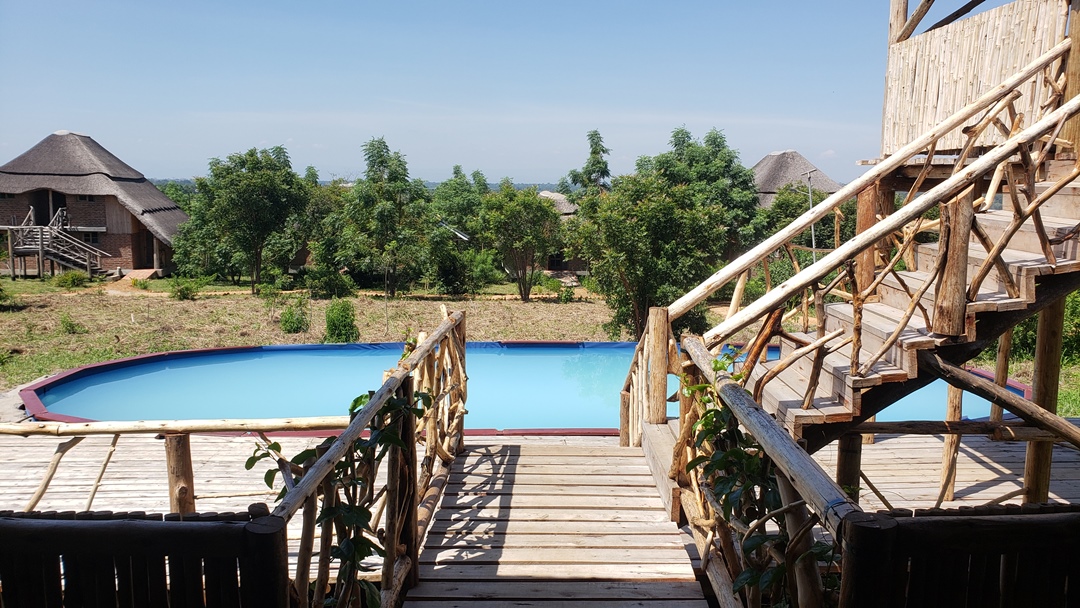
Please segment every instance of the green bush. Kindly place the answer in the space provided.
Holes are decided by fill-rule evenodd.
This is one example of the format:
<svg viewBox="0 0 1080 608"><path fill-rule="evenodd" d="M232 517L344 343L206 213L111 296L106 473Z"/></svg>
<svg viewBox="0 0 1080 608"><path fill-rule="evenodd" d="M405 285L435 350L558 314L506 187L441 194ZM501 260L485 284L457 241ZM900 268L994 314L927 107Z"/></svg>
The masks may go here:
<svg viewBox="0 0 1080 608"><path fill-rule="evenodd" d="M60 328L62 333L71 335L82 334L86 334L89 330L84 326L73 320L69 313L61 313L60 320Z"/></svg>
<svg viewBox="0 0 1080 608"><path fill-rule="evenodd" d="M1062 353L1063 360L1072 362L1080 361L1080 292L1073 292L1067 296L1065 308L1065 317L1062 335L1063 344ZM1011 352L1013 359L1029 359L1034 356L1037 333L1037 314L1026 320L1015 327Z"/></svg>
<svg viewBox="0 0 1080 608"><path fill-rule="evenodd" d="M308 272L304 279L305 284L310 293L312 298L321 299L352 297L355 293L356 287L350 276L333 270L320 267L316 267Z"/></svg>
<svg viewBox="0 0 1080 608"><path fill-rule="evenodd" d="M75 289L84 287L90 282L90 277L85 272L76 270L68 270L57 275L52 278L52 282L55 286L66 289Z"/></svg>
<svg viewBox="0 0 1080 608"><path fill-rule="evenodd" d="M301 333L307 332L310 327L310 317L309 313L308 302L305 297L300 296L291 300L281 314L280 319L280 326L283 331L290 334Z"/></svg>
<svg viewBox="0 0 1080 608"><path fill-rule="evenodd" d="M150 282L148 279L132 278L131 281L131 285L137 289L146 290L150 289Z"/></svg>
<svg viewBox="0 0 1080 608"><path fill-rule="evenodd" d="M200 292L211 281L210 277L189 278L183 277L174 277L170 282L169 296L178 300L195 300Z"/></svg>
<svg viewBox="0 0 1080 608"><path fill-rule="evenodd" d="M326 331L324 342L329 343L349 343L359 341L359 331L356 324L355 309L350 300L334 299L327 308L325 321Z"/></svg>

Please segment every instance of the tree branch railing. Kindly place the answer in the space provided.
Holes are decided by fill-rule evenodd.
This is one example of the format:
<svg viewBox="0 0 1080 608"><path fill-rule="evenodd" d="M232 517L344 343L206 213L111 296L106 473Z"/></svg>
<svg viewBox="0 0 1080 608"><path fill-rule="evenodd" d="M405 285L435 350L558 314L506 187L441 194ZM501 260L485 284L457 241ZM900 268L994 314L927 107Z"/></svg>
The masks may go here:
<svg viewBox="0 0 1080 608"><path fill-rule="evenodd" d="M1013 104L1030 82L1067 53L1072 43L1068 38L1011 77L836 192L720 270L666 308L669 324L733 281L744 285L750 272L761 263L768 288L762 297L742 307L739 286L722 322L704 334L704 341L712 350L751 324L762 322L755 344L787 332L776 324L763 322L773 310L785 309L784 322L795 315L801 317L803 332L811 330L810 301L836 299L851 302L852 320L848 333L823 342L814 353L800 353L819 360L824 350L851 347L851 376L873 374L875 365L892 349L916 310L921 312L933 331L952 336L966 329L967 306L978 297L981 281L994 269L1010 298L1019 292L1000 255L1025 219L1037 217L1038 206L1075 177L1080 176L1080 167L1038 197L1033 196L1036 160L1044 159L1064 120L1080 111L1080 99L1073 98L1024 129L1023 116L1015 113ZM999 241L991 245L988 238L979 239L988 250L987 258L968 289L965 269L958 258L967 255L969 234L986 236L977 219L971 219L966 230L961 223L972 214L957 213L959 221L940 243L940 258L954 257L949 270L935 269L938 274L946 272L967 289L967 302L959 306L938 294L932 316L921 300L938 279L932 276L914 291L895 271L901 261L912 268L917 235L941 229L941 222L924 220L924 213L937 206L951 210L967 206L984 213L1003 180L1012 180L1011 162L1020 157L1024 176L1023 188L1009 188L1011 197L1019 191L1032 198L1025 208L1016 202L1015 220ZM872 187L904 165L921 158L922 168L903 204L896 212L876 216L865 230L803 269L795 256L793 240L856 195ZM625 443L637 445L637 422L646 418L643 404L650 403L659 423L659 397L650 393L645 379L651 370L672 367L671 357L654 343L652 329L645 330L624 384L621 430ZM904 322L894 335L861 363L863 343L862 328L865 304L875 299L886 276L897 276L908 297ZM963 129L969 144L956 160L953 175L918 197L914 196L929 174L938 140L957 129ZM1003 122L1001 115L1012 122L1006 141L974 160L969 159L974 141L985 128ZM768 261L782 250L791 258L795 275L773 287ZM869 285L857 285L856 268L867 260L865 252L895 250L871 268ZM990 174L990 184L984 196L974 196L976 182ZM812 385L804 398L804 410L811 405ZM950 329L943 326L947 315L954 320ZM815 307L814 316L820 321L822 312ZM963 127L974 118L974 127ZM653 357L662 357L653 366Z"/></svg>
<svg viewBox="0 0 1080 608"><path fill-rule="evenodd" d="M273 444L263 433L286 430L343 430L339 436L323 444L306 462L292 463L273 448L269 448L288 490L276 508L261 520L280 531L298 513L302 514L302 535L294 577L283 571L277 577L290 582L292 596L299 606L322 605L332 588L356 596L357 564L350 565L334 579L329 569L334 546L340 558L342 542L355 540L342 513L341 505L353 503L374 513L366 539L386 552L379 577L383 606L394 606L416 581L419 544L431 522L447 480L450 467L462 445L468 379L465 368L465 312L445 313L445 320L429 335L418 335L418 341L361 408L351 416L262 420L218 420L0 424L0 434L72 437L71 447L87 435L165 434L169 474L170 506L181 518L195 512L188 434L207 432L251 432L260 434L266 447ZM66 448L57 452L36 495L44 494ZM398 437L379 450L371 436L376 433ZM424 445L424 459L417 460L417 443ZM424 405L420 416L413 415L417 401ZM357 477L339 476L346 467ZM385 485L377 487L376 481L386 477ZM288 597L282 597L278 605L285 607ZM314 586L310 574L315 565ZM381 465L386 475L377 476Z"/></svg>

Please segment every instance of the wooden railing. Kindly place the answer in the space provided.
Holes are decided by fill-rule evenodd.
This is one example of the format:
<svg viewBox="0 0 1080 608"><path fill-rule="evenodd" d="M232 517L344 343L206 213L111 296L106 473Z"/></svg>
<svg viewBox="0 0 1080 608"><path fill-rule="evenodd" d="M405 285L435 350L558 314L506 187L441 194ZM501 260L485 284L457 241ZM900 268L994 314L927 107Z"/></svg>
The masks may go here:
<svg viewBox="0 0 1080 608"><path fill-rule="evenodd" d="M1025 129L1023 115L1016 112L1014 104L1028 83L1068 52L1071 42L1067 39L1010 78L909 144L732 262L667 308L670 323L734 281L735 296L724 320L703 335L706 344L711 350L754 323L761 323L749 348L758 353L776 335L786 335L801 346L777 367L783 369L800 357L812 357L818 369L827 353L843 348L851 349L850 375L864 378L893 348L915 313L920 313L928 329L939 336L971 337L973 322L968 305L976 300L981 282L992 271L1011 298L1019 292L1000 255L1024 221L1034 222L1048 260L1054 263L1053 244L1041 228L1038 207L1080 174L1080 165L1040 194L1035 194L1038 169L1048 156L1065 121L1080 111L1080 96L1050 111L1057 99L1048 99L1047 113ZM798 272L746 306L740 307L741 289L749 271L780 251L793 257L791 241L857 194L860 199L860 223L865 229L820 258ZM894 333L861 361L863 342L862 321L865 303L877 297L882 282L893 275L907 294L907 305ZM848 300L853 307L850 328L827 330L823 323L817 323L817 336L796 339L785 332L782 322L799 311L808 329L810 301L819 322L825 300ZM921 164L920 173L900 207L892 213L875 215L883 206L874 204L879 182L913 159ZM938 261L921 285L907 285L897 273L902 263L914 269L913 251L919 235L940 232ZM931 170L939 139L954 131L963 131L968 143L954 161L953 174L917 197ZM1005 184L1015 220L996 242L990 239L978 222L978 214L986 211ZM632 390L634 374L654 367L651 357L665 351L646 349L652 330L644 335L639 353L626 385L632 399L643 392ZM970 236L974 234L988 253L984 265L968 281L967 258ZM972 157L975 142L986 129L1004 130L1007 140L976 158ZM940 280L933 306L923 306L923 296ZM928 221L923 215L940 205L943 219ZM804 406L808 404L817 387L812 382L806 388ZM660 360L655 367L670 368L670 361ZM752 366L758 358L748 355L747 364ZM758 396L768 378L755 389Z"/></svg>
<svg viewBox="0 0 1080 608"><path fill-rule="evenodd" d="M642 441L642 424L661 424L667 419L667 375L678 371L669 369L669 362L675 362L675 343L667 317L667 309L655 307L650 309L646 329L635 350L621 394L620 409L620 445L639 447Z"/></svg>
<svg viewBox="0 0 1080 608"><path fill-rule="evenodd" d="M40 262L48 256L66 265L73 266L77 265L89 274L102 268L102 258L112 256L107 252L87 244L69 235L66 231L51 224L47 226L21 226L8 228L11 253L36 252Z"/></svg>
<svg viewBox="0 0 1080 608"><path fill-rule="evenodd" d="M417 342L361 408L350 416L262 420L217 420L0 424L0 434L61 436L72 438L59 445L39 488L24 511L34 511L64 455L87 435L109 434L115 438L130 433L164 433L171 509L181 518L192 517L196 509L189 434L204 432L251 432L263 436L263 450L272 443L263 433L281 431L344 429L338 437L318 447L318 457L296 465L282 454L271 453L289 490L275 510L261 518L261 526L280 529L283 543L285 525L300 511L302 519L302 535L291 593L300 606L321 606L332 589L337 595L338 605L348 605L348 596L356 597L358 573L353 565L333 576L330 572L332 549L351 537L342 534L362 535L385 552L379 580L383 606L393 606L416 580L418 547L438 505L452 463L462 445L467 384L465 365L465 313L447 314L444 307L444 321L429 336L420 335ZM343 504L372 512L371 530L355 530L340 509ZM289 601L285 586L264 592L256 606L285 606ZM142 540L156 555L179 549L170 544L175 536L157 537L151 534ZM253 581L267 578L289 582L288 564L273 562L282 572L251 574ZM216 547L212 532L188 538L186 552L200 538ZM8 545L0 541L0 563L19 556L8 552ZM372 439L373 434L401 438L380 444ZM1 520L0 533L10 524L16 531L23 520L12 523ZM417 460L417 443L424 444L424 459ZM313 586L310 572L315 561L318 565ZM414 408L423 407L422 417L414 416ZM165 529L144 527L141 532ZM108 540L94 541L106 548Z"/></svg>
<svg viewBox="0 0 1080 608"><path fill-rule="evenodd" d="M778 566L786 571L790 596L799 598L799 607L822 606L823 586L817 559L808 557L813 539L812 528L819 523L835 538L841 538L844 519L861 510L829 476L749 394L725 372L714 372L714 358L699 336L685 335L681 341L683 356L679 429L669 475L682 487L679 497L702 558L703 566L718 598L734 598L733 584L749 570L757 571L757 577ZM741 592L748 605L760 605L760 587L750 584ZM728 441L722 446L718 445L723 438L708 433L719 426ZM786 534L786 540L776 536L773 525ZM780 505L770 510L770 497ZM711 417L709 424L698 424L705 417ZM767 474L775 468L775 482ZM738 458L732 457L733 450L743 454Z"/></svg>

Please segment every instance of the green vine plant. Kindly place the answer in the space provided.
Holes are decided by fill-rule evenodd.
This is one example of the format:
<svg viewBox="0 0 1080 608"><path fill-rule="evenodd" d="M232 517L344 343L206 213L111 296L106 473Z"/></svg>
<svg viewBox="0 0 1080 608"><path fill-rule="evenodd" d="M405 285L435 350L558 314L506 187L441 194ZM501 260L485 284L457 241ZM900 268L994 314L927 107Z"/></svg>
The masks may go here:
<svg viewBox="0 0 1080 608"><path fill-rule="evenodd" d="M305 592L319 605L330 607L378 607L380 603L379 587L359 575L377 569L363 562L373 556L384 557L384 529L378 527L386 505L384 498L386 487L376 489L374 482L379 464L391 447L406 448L396 429L407 413L422 417L425 409L431 407L431 397L426 393L416 391L411 402L401 397L391 397L375 415L368 436L357 439L342 460L338 461L328 478L329 484L334 490L330 496L324 496L323 505L316 521L317 526L332 521L337 542L331 549L331 559L339 563L336 585L329 596L323 597L322 591L313 587ZM287 460L281 453L281 445L260 434L260 441L244 465L249 471L265 458L274 461L277 466L266 471L264 481L271 489L278 474L282 474L284 485L277 497L278 502L300 481L305 469L338 438L329 436L319 447L303 450ZM350 417L355 417L369 402L370 394L357 397L349 406Z"/></svg>
<svg viewBox="0 0 1080 608"><path fill-rule="evenodd" d="M716 534L731 534L730 551L722 551L725 559L732 574L734 591L741 594L745 605L751 608L791 606L797 594L793 564L796 560L811 559L828 566L823 582L827 606L838 604L839 577L834 567L837 561L836 547L832 543L814 542L810 550L800 555L791 555L788 550L790 540L782 515L793 506L783 504L777 482L774 464L754 438L743 430L733 412L723 404L711 384L693 384L685 374L682 379L682 394L693 399L698 408L699 418L692 428L694 445L700 455L686 463L686 474L699 476L701 489L712 496L709 502L722 520ZM714 371L727 375L736 354L727 354L713 361ZM798 531L800 536L811 532L807 529ZM729 539L721 539L721 548Z"/></svg>

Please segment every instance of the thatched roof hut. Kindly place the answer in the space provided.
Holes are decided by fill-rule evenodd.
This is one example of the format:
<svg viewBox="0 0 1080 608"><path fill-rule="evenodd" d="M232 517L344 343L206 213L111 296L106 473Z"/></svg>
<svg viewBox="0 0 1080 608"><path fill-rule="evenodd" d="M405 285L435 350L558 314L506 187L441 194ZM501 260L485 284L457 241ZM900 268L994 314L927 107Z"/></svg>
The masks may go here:
<svg viewBox="0 0 1080 608"><path fill-rule="evenodd" d="M804 186L807 181L807 173L811 173L811 184L813 189L831 194L840 189L841 185L833 180L794 149L769 153L752 168L759 195L759 206L770 207L780 189L793 182Z"/></svg>
<svg viewBox="0 0 1080 608"><path fill-rule="evenodd" d="M89 136L61 130L50 135L24 153L0 167L0 193L18 195L37 190L49 190L71 196L112 196L140 223L165 245L171 245L180 225L189 218L183 211L140 173L122 161ZM8 218L0 218L0 223L4 223Z"/></svg>

